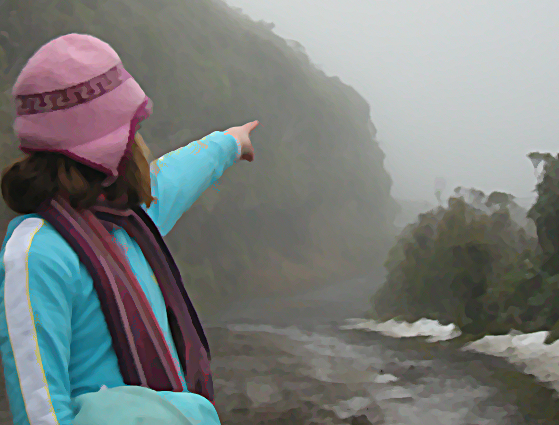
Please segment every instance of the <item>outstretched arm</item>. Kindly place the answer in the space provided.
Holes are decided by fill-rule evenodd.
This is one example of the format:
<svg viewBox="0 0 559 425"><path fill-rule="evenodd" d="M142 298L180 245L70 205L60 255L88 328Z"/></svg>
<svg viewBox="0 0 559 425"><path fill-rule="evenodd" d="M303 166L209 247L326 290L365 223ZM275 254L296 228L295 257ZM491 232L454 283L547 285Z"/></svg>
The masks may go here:
<svg viewBox="0 0 559 425"><path fill-rule="evenodd" d="M178 220L199 197L202 193L221 177L225 170L236 162L241 157L241 146L232 135L227 135L222 132L215 132L200 140L196 141L163 156L151 164L152 193L156 200L146 211L164 236L172 229Z"/></svg>

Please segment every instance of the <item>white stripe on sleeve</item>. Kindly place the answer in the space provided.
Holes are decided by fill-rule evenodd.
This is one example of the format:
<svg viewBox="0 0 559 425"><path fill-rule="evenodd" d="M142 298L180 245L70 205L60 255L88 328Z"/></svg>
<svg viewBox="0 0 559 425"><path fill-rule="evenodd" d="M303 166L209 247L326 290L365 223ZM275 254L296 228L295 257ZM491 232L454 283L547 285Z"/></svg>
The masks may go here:
<svg viewBox="0 0 559 425"><path fill-rule="evenodd" d="M29 290L28 256L33 239L44 223L43 219L35 218L28 218L17 226L6 245L4 256L5 274L5 283L4 294L7 325L23 398L30 425L59 425L56 417L41 360L33 312L31 306Z"/></svg>

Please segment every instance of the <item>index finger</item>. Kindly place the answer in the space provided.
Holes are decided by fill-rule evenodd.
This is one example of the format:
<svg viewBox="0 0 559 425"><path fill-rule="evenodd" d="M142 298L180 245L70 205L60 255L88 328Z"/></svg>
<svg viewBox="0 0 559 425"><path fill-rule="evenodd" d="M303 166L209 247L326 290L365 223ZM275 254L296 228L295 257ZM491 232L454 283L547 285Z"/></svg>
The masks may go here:
<svg viewBox="0 0 559 425"><path fill-rule="evenodd" d="M259 125L259 121L258 120L254 120L256 121L250 122L244 125L244 127L246 127L248 129L249 133L257 126Z"/></svg>

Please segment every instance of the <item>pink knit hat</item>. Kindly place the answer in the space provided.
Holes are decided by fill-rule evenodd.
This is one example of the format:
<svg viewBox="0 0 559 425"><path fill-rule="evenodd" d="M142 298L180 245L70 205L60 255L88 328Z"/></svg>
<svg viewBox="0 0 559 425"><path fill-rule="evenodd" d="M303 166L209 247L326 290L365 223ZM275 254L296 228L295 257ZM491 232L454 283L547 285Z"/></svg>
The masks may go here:
<svg viewBox="0 0 559 425"><path fill-rule="evenodd" d="M110 176L108 184L116 179L119 173L119 164L133 140L139 122L151 115L151 102L139 85L125 70L117 53L106 43L92 36L79 34L69 34L55 39L40 48L30 59L19 75L12 92L16 102L17 114L14 125L16 134L20 140L20 149L25 152L40 151L60 152L80 162L102 171Z"/></svg>

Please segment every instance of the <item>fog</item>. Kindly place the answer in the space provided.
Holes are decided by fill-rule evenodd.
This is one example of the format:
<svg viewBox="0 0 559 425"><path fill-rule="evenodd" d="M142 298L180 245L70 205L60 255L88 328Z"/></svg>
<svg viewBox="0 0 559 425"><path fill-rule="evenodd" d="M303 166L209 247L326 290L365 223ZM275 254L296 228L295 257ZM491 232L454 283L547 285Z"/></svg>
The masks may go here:
<svg viewBox="0 0 559 425"><path fill-rule="evenodd" d="M525 202L532 198L536 179L530 162L525 155L534 149L556 152L559 139L559 1L458 1L410 0L388 1L348 0L226 0L230 5L241 8L250 17L274 23L277 35L302 43L313 62L330 75L336 75L359 91L371 105L371 117L378 130L378 138L387 157L385 164L394 181L392 192L396 198L434 200L433 186L436 176L447 180L446 195L456 186L476 187L487 192L498 190L510 192Z"/></svg>

